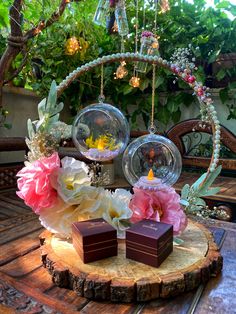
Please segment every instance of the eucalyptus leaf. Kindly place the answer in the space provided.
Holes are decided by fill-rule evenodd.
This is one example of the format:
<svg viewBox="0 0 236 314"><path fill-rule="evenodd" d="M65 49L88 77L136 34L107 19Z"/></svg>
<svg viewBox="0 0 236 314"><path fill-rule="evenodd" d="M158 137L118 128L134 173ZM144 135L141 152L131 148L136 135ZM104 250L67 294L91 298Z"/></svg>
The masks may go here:
<svg viewBox="0 0 236 314"><path fill-rule="evenodd" d="M189 184L185 184L181 191L181 199L182 199L186 200L188 196L190 189L190 185Z"/></svg>
<svg viewBox="0 0 236 314"><path fill-rule="evenodd" d="M42 119L44 114L45 114L46 107L46 103L47 99L45 97L38 105L38 109L39 119Z"/></svg>
<svg viewBox="0 0 236 314"><path fill-rule="evenodd" d="M186 207L189 206L189 202L188 201L184 199L180 199L180 204Z"/></svg>
<svg viewBox="0 0 236 314"><path fill-rule="evenodd" d="M177 237L173 237L173 244L176 246L182 245L184 242L185 241Z"/></svg>
<svg viewBox="0 0 236 314"><path fill-rule="evenodd" d="M206 202L201 198L197 198L194 203L196 204L194 205L201 206L206 206Z"/></svg>
<svg viewBox="0 0 236 314"><path fill-rule="evenodd" d="M213 187L215 188L211 188L206 191L202 192L202 194L200 195L205 196L211 196L216 194L222 189L218 187Z"/></svg>
<svg viewBox="0 0 236 314"><path fill-rule="evenodd" d="M199 190L200 183L201 185L202 183L206 178L207 176L207 173L204 173L192 186L193 189L195 190Z"/></svg>
<svg viewBox="0 0 236 314"><path fill-rule="evenodd" d="M46 112L50 114L54 109L56 105L57 95L57 89L56 89L57 87L56 82L53 80L51 84L50 90L48 96L46 108Z"/></svg>
<svg viewBox="0 0 236 314"><path fill-rule="evenodd" d="M31 119L28 119L27 122L27 126L29 138L32 139L34 137L35 133L34 127L32 122Z"/></svg>
<svg viewBox="0 0 236 314"><path fill-rule="evenodd" d="M210 173L202 186L199 190L199 191L201 194L206 193L206 192L213 183L219 174L220 174L222 167L221 165L217 167L214 171Z"/></svg>

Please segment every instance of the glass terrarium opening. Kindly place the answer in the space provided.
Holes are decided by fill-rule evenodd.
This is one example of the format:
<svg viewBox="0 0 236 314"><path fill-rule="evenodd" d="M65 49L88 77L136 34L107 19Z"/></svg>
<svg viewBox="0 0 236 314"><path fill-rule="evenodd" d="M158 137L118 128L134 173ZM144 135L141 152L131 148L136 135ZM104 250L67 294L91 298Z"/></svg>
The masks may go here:
<svg viewBox="0 0 236 314"><path fill-rule="evenodd" d="M116 108L107 104L95 104L87 107L81 111L75 120L73 128L73 139L76 146L83 155L88 159L101 161L110 160L114 158L124 151L129 139L129 126L127 121L123 114Z"/></svg>

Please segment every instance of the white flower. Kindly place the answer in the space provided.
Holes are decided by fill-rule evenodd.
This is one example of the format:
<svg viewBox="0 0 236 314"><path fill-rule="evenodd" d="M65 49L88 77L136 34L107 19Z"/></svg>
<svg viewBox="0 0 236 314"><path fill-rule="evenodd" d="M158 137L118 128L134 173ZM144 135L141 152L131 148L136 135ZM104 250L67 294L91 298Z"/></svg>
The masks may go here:
<svg viewBox="0 0 236 314"><path fill-rule="evenodd" d="M71 237L71 224L76 221L83 220L84 220L84 216L78 214L77 206L65 203L61 200L59 200L57 204L54 207L45 209L40 212L40 214L39 219L42 225L48 230L53 233L59 234L62 237L67 237L65 238Z"/></svg>
<svg viewBox="0 0 236 314"><path fill-rule="evenodd" d="M110 200L109 193L108 191L101 187L97 187L89 186L90 187L85 187L80 190L80 191L81 192L76 195L76 201L78 205L79 212L83 215L87 215L91 218L98 218L102 217L103 213L107 210L110 203L109 200Z"/></svg>
<svg viewBox="0 0 236 314"><path fill-rule="evenodd" d="M77 202L74 197L79 193L81 188L85 186L91 186L91 178L88 174L89 170L87 165L83 162L82 162L70 157L66 157L61 160L62 166L57 172L52 179L52 185L57 191L60 197L67 203L73 204L77 204Z"/></svg>
<svg viewBox="0 0 236 314"><path fill-rule="evenodd" d="M104 211L107 211L110 203L109 200L109 192L104 190L103 188L98 188L90 186L81 187L76 199L77 203L73 204L66 203L60 198L58 202L54 207L45 209L40 212L40 220L42 225L51 232L56 233L63 237L71 237L71 226L73 222L86 220L96 218L102 217Z"/></svg>
<svg viewBox="0 0 236 314"><path fill-rule="evenodd" d="M131 197L131 193L123 189L117 189L114 193L110 193L109 204L109 205L107 209L103 214L103 218L116 229L117 229L117 237L120 238L125 238L125 231L128 227L128 221L131 217L133 213L132 212L129 208L129 204Z"/></svg>

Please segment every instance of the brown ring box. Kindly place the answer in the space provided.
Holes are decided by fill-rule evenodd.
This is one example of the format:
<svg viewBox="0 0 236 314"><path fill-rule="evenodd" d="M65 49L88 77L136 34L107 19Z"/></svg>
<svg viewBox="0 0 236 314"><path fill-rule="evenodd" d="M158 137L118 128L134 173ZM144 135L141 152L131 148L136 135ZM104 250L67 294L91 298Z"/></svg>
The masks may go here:
<svg viewBox="0 0 236 314"><path fill-rule="evenodd" d="M144 220L132 225L126 232L126 258L132 259L139 262L155 267L159 267L160 265L168 256L173 250L173 226L165 223L157 222L150 220ZM88 263L113 256L116 256L118 247L117 238L117 233L115 229L103 219L101 218L72 223L72 237L73 245L75 249L84 263Z"/></svg>
<svg viewBox="0 0 236 314"><path fill-rule="evenodd" d="M109 224L102 218L88 220L86 221L76 222L72 224L72 239L73 245L75 249L84 263L88 263L105 258L117 255L117 245L118 247L117 238L117 231Z"/></svg>
<svg viewBox="0 0 236 314"><path fill-rule="evenodd" d="M172 225L154 221L150 220L144 220L132 225L126 232L126 258L132 259L139 262L155 267L159 267L164 260L170 255L173 250L173 227Z"/></svg>

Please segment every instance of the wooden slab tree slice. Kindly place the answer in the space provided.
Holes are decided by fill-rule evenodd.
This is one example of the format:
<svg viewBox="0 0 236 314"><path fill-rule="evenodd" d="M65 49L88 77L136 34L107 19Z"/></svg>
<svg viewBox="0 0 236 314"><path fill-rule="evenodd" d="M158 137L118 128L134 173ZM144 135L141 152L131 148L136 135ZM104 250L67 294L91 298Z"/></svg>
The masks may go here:
<svg viewBox="0 0 236 314"><path fill-rule="evenodd" d="M83 263L73 247L71 240L61 239L54 235L46 231L42 234L40 239L42 246L42 261L44 265L48 270L52 277L53 282L62 287L73 289L80 296L98 300L110 300L114 302L123 302L146 301L160 297L163 298L174 296L193 289L202 283L208 281L211 276L216 276L222 269L223 260L214 241L213 237L210 231L198 223L189 220L188 226L181 237L185 242L180 246L175 246L172 254L163 262L159 268L156 268L125 258L125 240L119 241L119 245L118 256L105 259L87 264Z"/></svg>

